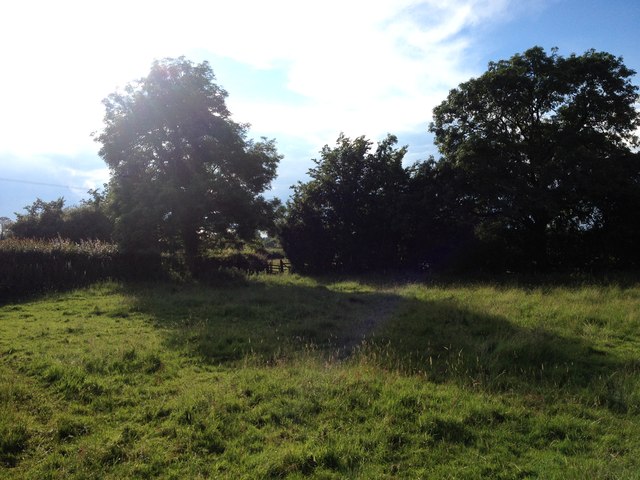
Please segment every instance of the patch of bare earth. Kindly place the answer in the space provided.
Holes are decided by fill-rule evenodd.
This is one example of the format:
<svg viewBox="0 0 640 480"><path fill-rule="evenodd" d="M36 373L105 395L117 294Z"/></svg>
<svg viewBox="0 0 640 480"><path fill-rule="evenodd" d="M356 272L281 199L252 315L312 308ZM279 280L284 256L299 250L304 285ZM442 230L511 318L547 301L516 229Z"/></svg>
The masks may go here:
<svg viewBox="0 0 640 480"><path fill-rule="evenodd" d="M338 360L343 360L351 356L356 348L362 344L365 340L372 338L377 330L380 328L396 314L402 302L402 298L396 295L385 295L380 297L363 299L356 297L352 297L351 301L365 304L363 311L355 320L351 325L338 349L337 356Z"/></svg>

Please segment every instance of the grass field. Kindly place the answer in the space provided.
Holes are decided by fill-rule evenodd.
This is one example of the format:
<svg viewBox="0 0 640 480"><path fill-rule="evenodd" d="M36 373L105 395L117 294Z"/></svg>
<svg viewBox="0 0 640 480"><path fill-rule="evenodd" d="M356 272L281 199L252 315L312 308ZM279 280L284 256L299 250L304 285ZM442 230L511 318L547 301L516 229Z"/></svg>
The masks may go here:
<svg viewBox="0 0 640 480"><path fill-rule="evenodd" d="M230 478L563 478L640 479L640 284L634 283L467 283L416 284L379 281L320 279L286 275L250 277L210 286L180 284L128 285L112 283L0 306L0 478Z"/></svg>

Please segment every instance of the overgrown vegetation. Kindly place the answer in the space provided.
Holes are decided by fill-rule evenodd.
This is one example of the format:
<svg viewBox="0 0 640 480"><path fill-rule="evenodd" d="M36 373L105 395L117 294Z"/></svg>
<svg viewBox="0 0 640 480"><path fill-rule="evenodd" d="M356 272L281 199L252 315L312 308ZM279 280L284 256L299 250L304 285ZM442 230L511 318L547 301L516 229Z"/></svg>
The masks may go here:
<svg viewBox="0 0 640 480"><path fill-rule="evenodd" d="M122 252L116 244L97 241L81 241L77 243L66 239L44 240L10 238L0 242L0 304L9 300L55 290L59 291L81 286L89 286L97 281L114 280L165 280L171 278L175 280L197 279L201 281L218 283L234 276L268 271L270 253L261 248L229 249L210 250L190 272L183 258L178 255L162 255L153 251L138 251Z"/></svg>
<svg viewBox="0 0 640 480"><path fill-rule="evenodd" d="M373 280L316 279L289 275L236 277L214 287L185 284L140 285L112 283L0 307L0 478L583 478L636 478L639 469L640 385L638 349L640 342L640 285L635 280L600 282L541 282L397 284Z"/></svg>
<svg viewBox="0 0 640 480"><path fill-rule="evenodd" d="M116 245L98 241L82 241L78 243L62 239L45 241L41 240L10 238L0 242L0 305L10 298L20 297L50 290L60 290L89 285L97 281L111 279L157 279L163 276L159 254L139 252L128 254L120 253Z"/></svg>

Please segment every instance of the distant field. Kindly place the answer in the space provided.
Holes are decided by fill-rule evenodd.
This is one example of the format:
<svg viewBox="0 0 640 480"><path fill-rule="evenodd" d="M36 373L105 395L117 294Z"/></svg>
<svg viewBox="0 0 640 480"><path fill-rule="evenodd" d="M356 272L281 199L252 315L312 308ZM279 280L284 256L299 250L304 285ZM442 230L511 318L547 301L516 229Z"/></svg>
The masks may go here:
<svg viewBox="0 0 640 480"><path fill-rule="evenodd" d="M640 283L530 284L446 283L428 285L379 281L314 279L292 275L261 275L216 286L106 284L0 307L0 478L176 478L334 478L487 478L638 479L640 470Z"/></svg>

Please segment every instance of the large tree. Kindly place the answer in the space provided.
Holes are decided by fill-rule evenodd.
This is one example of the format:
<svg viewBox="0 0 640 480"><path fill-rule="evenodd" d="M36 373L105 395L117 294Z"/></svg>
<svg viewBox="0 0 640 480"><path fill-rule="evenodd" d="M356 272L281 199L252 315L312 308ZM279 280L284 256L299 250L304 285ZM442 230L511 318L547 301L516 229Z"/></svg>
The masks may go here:
<svg viewBox="0 0 640 480"><path fill-rule="evenodd" d="M525 266L546 267L554 256L560 263L566 254L578 251L587 252L590 248L580 248L605 232L621 231L620 224L631 220L622 212L639 207L630 202L637 201L640 176L638 156L632 152L638 141L634 134L639 124L639 114L635 107L638 88L630 82L634 72L626 67L621 59L609 54L591 50L582 55L561 56L554 50L548 53L538 46L509 59L490 63L486 73L459 85L434 111L434 120L430 127L443 158L441 163L455 172L456 205L473 215L475 232L481 240L503 244L501 258L510 251L512 262Z"/></svg>
<svg viewBox="0 0 640 480"><path fill-rule="evenodd" d="M261 195L273 180L280 157L272 140L256 142L247 139L248 125L234 122L225 103L226 91L216 84L214 73L207 62L194 64L182 57L154 62L148 75L106 98L105 128L96 138L102 144L100 154L110 168L112 176L110 187L112 205L116 218L116 236L123 248L131 250L158 249L163 244L183 249L191 267L198 255L202 238L232 234L244 237L254 235L270 206Z"/></svg>
<svg viewBox="0 0 640 480"><path fill-rule="evenodd" d="M362 136L352 140L341 134L334 149L326 145L322 150L320 159L314 161L316 166L309 171L310 181L298 184L294 190L281 231L282 244L289 258L297 269L315 271L361 271L395 266L402 258L402 201L409 173L401 164L407 148L396 148L397 139L390 135L372 149L372 143Z"/></svg>

